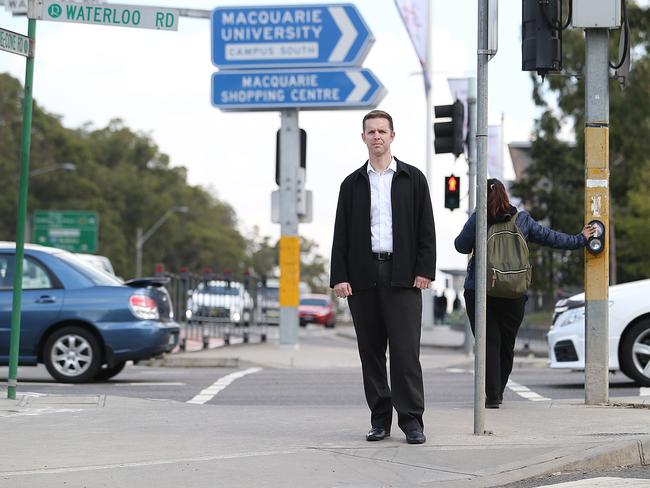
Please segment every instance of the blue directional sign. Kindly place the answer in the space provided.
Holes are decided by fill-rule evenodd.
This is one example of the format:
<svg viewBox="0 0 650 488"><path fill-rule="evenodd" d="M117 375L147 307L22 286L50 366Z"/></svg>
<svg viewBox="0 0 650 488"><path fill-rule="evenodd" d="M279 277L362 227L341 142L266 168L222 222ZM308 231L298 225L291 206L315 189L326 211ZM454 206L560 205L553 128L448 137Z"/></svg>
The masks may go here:
<svg viewBox="0 0 650 488"><path fill-rule="evenodd" d="M275 110L289 108L312 109L343 109L375 107L385 95L385 89L370 70L358 68L343 69L261 70L221 71L212 75L212 105L223 110Z"/></svg>
<svg viewBox="0 0 650 488"><path fill-rule="evenodd" d="M216 66L223 69L281 67L298 67L355 66L360 65L374 41L374 37L361 17L356 7L350 4L314 5L267 6L216 8L212 14L212 60Z"/></svg>

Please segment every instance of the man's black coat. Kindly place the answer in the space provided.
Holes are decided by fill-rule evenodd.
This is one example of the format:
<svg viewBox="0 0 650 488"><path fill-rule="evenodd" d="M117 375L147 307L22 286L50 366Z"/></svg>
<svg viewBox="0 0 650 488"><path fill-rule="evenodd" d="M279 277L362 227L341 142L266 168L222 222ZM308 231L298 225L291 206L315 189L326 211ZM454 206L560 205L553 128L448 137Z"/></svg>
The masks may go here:
<svg viewBox="0 0 650 488"><path fill-rule="evenodd" d="M426 178L419 169L396 159L397 170L393 177L391 191L393 245L392 272L392 286L405 287L412 287L416 275L434 279L436 260L435 229L431 202ZM371 288L376 284L376 267L372 258L370 215L370 185L366 164L347 176L341 185L337 209L332 250L330 286L349 281L353 292Z"/></svg>

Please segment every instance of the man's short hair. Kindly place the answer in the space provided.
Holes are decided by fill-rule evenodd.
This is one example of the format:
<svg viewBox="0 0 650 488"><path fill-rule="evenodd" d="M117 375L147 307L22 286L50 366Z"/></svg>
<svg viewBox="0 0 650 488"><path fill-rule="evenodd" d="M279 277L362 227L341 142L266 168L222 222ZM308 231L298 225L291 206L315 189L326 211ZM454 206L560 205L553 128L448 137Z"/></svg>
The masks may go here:
<svg viewBox="0 0 650 488"><path fill-rule="evenodd" d="M391 116L387 112L379 110L372 110L364 116L362 124L362 128L365 133L365 124L366 120L370 119L379 118L383 118L388 121L391 132L394 132L393 124L393 120Z"/></svg>

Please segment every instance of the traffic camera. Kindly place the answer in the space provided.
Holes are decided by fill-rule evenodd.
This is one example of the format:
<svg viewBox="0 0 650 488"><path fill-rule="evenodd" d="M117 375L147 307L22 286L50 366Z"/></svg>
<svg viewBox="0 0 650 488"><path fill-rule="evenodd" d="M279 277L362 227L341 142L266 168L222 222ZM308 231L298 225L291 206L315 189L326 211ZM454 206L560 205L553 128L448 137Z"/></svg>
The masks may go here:
<svg viewBox="0 0 650 488"><path fill-rule="evenodd" d="M453 174L445 178L445 208L452 210L459 208L460 200L460 177L456 177Z"/></svg>
<svg viewBox="0 0 650 488"><path fill-rule="evenodd" d="M434 149L436 154L452 153L457 157L464 152L464 140L463 136L464 130L464 105L457 99L453 104L436 106L434 108L435 117L451 119L450 121L438 122L434 123L434 133L435 137L434 144Z"/></svg>

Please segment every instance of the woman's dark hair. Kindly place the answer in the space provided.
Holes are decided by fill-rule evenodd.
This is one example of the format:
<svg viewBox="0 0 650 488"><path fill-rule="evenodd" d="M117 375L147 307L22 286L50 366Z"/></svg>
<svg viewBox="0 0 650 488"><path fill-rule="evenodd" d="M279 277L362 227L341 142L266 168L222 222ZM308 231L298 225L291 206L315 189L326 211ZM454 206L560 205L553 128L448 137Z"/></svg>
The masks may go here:
<svg viewBox="0 0 650 488"><path fill-rule="evenodd" d="M502 182L495 178L487 179L487 187L488 192L487 197L487 211L489 219L495 219L498 214L507 212L511 207L508 195Z"/></svg>

